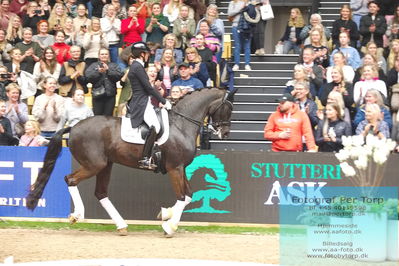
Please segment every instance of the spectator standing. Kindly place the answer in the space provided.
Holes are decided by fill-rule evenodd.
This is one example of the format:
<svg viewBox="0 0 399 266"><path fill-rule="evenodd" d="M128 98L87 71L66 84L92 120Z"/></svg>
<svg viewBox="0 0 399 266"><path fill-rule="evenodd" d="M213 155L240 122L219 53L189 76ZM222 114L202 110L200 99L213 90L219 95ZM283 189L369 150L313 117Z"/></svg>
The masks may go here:
<svg viewBox="0 0 399 266"><path fill-rule="evenodd" d="M311 29L309 33L310 44L307 45L303 48L307 48L309 47L313 49L315 54L315 57L314 62L318 65L322 67L324 69L328 67L329 65L329 59L328 48L321 43L321 35L322 33L317 29Z"/></svg>
<svg viewBox="0 0 399 266"><path fill-rule="evenodd" d="M352 11L349 6L350 5L345 4L341 7L340 12L340 18L334 21L332 29L332 36L333 44L335 48L339 47L339 34L344 31L348 33L349 35L350 40L350 44L348 44L352 47L357 47L357 41L359 40L360 34L359 36L358 26L352 19Z"/></svg>
<svg viewBox="0 0 399 266"><path fill-rule="evenodd" d="M374 103L370 103L365 105L365 119L359 123L356 129L356 135L361 135L365 137L369 134L376 136L381 139L390 137L390 132L388 124L383 120L381 118L381 110L378 104Z"/></svg>
<svg viewBox="0 0 399 266"><path fill-rule="evenodd" d="M386 99L388 95L387 94L387 90L385 82L382 81L378 79L378 72L377 68L373 65L365 65L363 68L363 73L361 77L361 80L355 83L354 88L354 101L357 106L358 106L362 105L367 91L370 89L375 89L379 91L384 97Z"/></svg>
<svg viewBox="0 0 399 266"><path fill-rule="evenodd" d="M307 41L310 31L317 28L320 30L321 34L321 41L324 46L327 46L327 42L331 37L331 33L329 29L325 27L322 23L322 20L320 14L316 13L311 15L310 20L310 24L303 27L303 28L300 33L300 37L302 41L305 45L309 44L309 41Z"/></svg>
<svg viewBox="0 0 399 266"><path fill-rule="evenodd" d="M76 0L65 0L65 4L64 2L65 7L65 11L67 15L67 17L73 18L77 17L77 9L78 5L76 4Z"/></svg>
<svg viewBox="0 0 399 266"><path fill-rule="evenodd" d="M10 60L9 50L10 52L12 48L12 45L7 42L6 37L6 31L1 29L0 30L0 65L4 65L5 62L9 62Z"/></svg>
<svg viewBox="0 0 399 266"><path fill-rule="evenodd" d="M57 86L57 81L52 77L47 77L43 82L43 88L44 93L36 97L32 110L32 114L39 123L42 131L41 134L43 137L50 138L53 136L56 130L62 114L64 110L64 98L61 96L55 93Z"/></svg>
<svg viewBox="0 0 399 266"><path fill-rule="evenodd" d="M72 127L78 123L78 122L94 115L92 109L88 107L85 103L84 91L81 89L76 89L73 94L72 97L72 101L65 105L65 109L63 114L58 125L57 130L62 129L66 124L70 127Z"/></svg>
<svg viewBox="0 0 399 266"><path fill-rule="evenodd" d="M371 0L350 0L350 8L352 9L353 19L352 17L353 20L356 24L358 28L360 27L360 23L361 17L368 14L368 2Z"/></svg>
<svg viewBox="0 0 399 266"><path fill-rule="evenodd" d="M298 64L294 66L294 75L292 80L290 80L286 83L286 87L284 93L291 93L294 89L295 84L298 83L307 83L309 86L309 91L313 98L317 95L317 91L314 84L309 82L309 78L307 74L307 72L304 66L300 64Z"/></svg>
<svg viewBox="0 0 399 266"><path fill-rule="evenodd" d="M21 130L23 130L24 125L28 119L28 108L26 104L20 101L21 91L19 87L16 83L10 83L6 88L8 99L6 103L6 111L4 116L8 118L10 121L12 131L12 135L19 138L22 134Z"/></svg>
<svg viewBox="0 0 399 266"><path fill-rule="evenodd" d="M56 42L51 46L53 49L56 55L57 62L62 65L63 63L67 61L71 58L70 53L70 47L69 45L65 43L65 33L62 31L57 31L55 34L55 38Z"/></svg>
<svg viewBox="0 0 399 266"><path fill-rule="evenodd" d="M146 41L149 42L157 43L161 43L164 36L168 33L169 29L169 22L168 18L164 16L161 12L161 8L160 4L156 3L155 2L152 6L152 14L150 18L147 18L145 28L147 35Z"/></svg>
<svg viewBox="0 0 399 266"><path fill-rule="evenodd" d="M23 41L22 40L22 26L20 17L16 16L14 16L10 21L9 25L8 26L6 35L6 39L9 44L13 46L19 42Z"/></svg>
<svg viewBox="0 0 399 266"><path fill-rule="evenodd" d="M283 52L284 54L288 54L292 49L296 55L300 53L300 46L302 42L301 41L300 34L304 26L304 21L301 12L298 8L293 8L290 12L290 17L288 22L283 36L280 40L279 42L280 44L284 44Z"/></svg>
<svg viewBox="0 0 399 266"><path fill-rule="evenodd" d="M36 147L47 145L49 141L40 135L41 132L39 123L34 120L30 120L26 122L25 127L25 133L21 138L19 142L19 146Z"/></svg>
<svg viewBox="0 0 399 266"><path fill-rule="evenodd" d="M40 46L43 49L54 44L55 41L54 36L49 34L48 32L49 28L49 24L47 20L42 20L38 22L37 29L37 34L32 37L32 41L37 42Z"/></svg>
<svg viewBox="0 0 399 266"><path fill-rule="evenodd" d="M388 70L392 69L394 67L395 63L395 59L399 54L399 39L396 39L391 42L391 47L387 61L388 61Z"/></svg>
<svg viewBox="0 0 399 266"><path fill-rule="evenodd" d="M32 41L32 33L33 35L32 29L28 28L24 28L22 33L23 35L23 41L16 44L15 47L19 49L21 49L20 50L22 54L22 62L23 68L21 68L31 74L33 73L33 70L35 63L39 61L41 56L42 56L42 50L40 46L37 42Z"/></svg>
<svg viewBox="0 0 399 266"><path fill-rule="evenodd" d="M112 116L114 111L116 96L116 83L122 78L123 74L118 65L114 63L110 62L110 55L108 49L102 48L99 52L99 58L98 62L92 64L85 70L85 74L87 81L93 83L93 90L100 88L105 89L105 94L97 97L92 98L93 111L95 115L103 115Z"/></svg>
<svg viewBox="0 0 399 266"><path fill-rule="evenodd" d="M169 24L170 29L173 29L174 23L174 21L178 18L179 14L179 11L181 4L180 0L170 0L168 4L166 4L163 8L163 16L167 17L169 21L170 25Z"/></svg>
<svg viewBox="0 0 399 266"><path fill-rule="evenodd" d="M390 20L387 26L387 28L386 35L389 42L390 42L395 39L399 39L399 5L397 5L395 9L395 12L393 17L392 20Z"/></svg>
<svg viewBox="0 0 399 266"><path fill-rule="evenodd" d="M387 85L389 89L389 98L388 102L391 108L391 111L393 115L394 119L393 121L397 121L397 113L399 109L399 55L398 55L395 60L395 64L393 68L388 72Z"/></svg>
<svg viewBox="0 0 399 266"><path fill-rule="evenodd" d="M355 75L355 73L352 67L346 64L346 59L343 53L339 51L333 54L332 58L333 66L328 67L326 73L326 79L327 83L332 82L332 77L331 73L334 66L340 67L341 68L344 75L344 78L345 82L349 83L353 83L353 79Z"/></svg>
<svg viewBox="0 0 399 266"><path fill-rule="evenodd" d="M190 64L183 62L178 66L179 74L180 78L179 78L172 83L172 87L174 86L178 86L186 93L190 91L192 91L203 88L203 86L202 82L198 79L191 76Z"/></svg>
<svg viewBox="0 0 399 266"><path fill-rule="evenodd" d="M318 151L323 152L337 152L343 148L342 141L342 136L351 136L351 129L350 125L343 120L343 116L342 111L338 104L332 103L327 104L324 119L320 121L317 127L316 135L315 137L316 143L319 147Z"/></svg>
<svg viewBox="0 0 399 266"><path fill-rule="evenodd" d="M115 17L121 20L126 19L128 16L126 8L124 5L122 5L120 0L111 0L111 3L104 6L102 12L102 17L104 17L107 15L109 6L113 5L115 9Z"/></svg>
<svg viewBox="0 0 399 266"><path fill-rule="evenodd" d="M208 24L210 28L210 33L218 38L220 43L220 48L218 52L217 51L217 56L218 63L221 59L221 57L223 50L223 46L224 44L223 39L225 31L224 30L224 25L223 20L219 19L217 6L214 4L209 4L206 11L205 17L201 19L197 25L196 32L197 33L201 32L200 31L199 26L200 28L200 22L205 20L208 21Z"/></svg>
<svg viewBox="0 0 399 266"><path fill-rule="evenodd" d="M132 5L135 6L137 11L137 17L143 19L145 23L147 19L147 18L151 17L151 9L149 3L145 0L138 0L137 2ZM141 36L143 42L146 42L146 32L144 31Z"/></svg>
<svg viewBox="0 0 399 266"><path fill-rule="evenodd" d="M199 24L199 32L204 36L205 42L205 47L209 48L212 51L213 55L213 62L217 62L216 54L220 51L221 47L221 43L220 43L219 39L210 32L210 27L208 21L205 20L200 23ZM196 39L192 38L190 42L192 46L196 47Z"/></svg>
<svg viewBox="0 0 399 266"><path fill-rule="evenodd" d="M370 1L367 6L369 11L367 15L362 16L360 22L359 31L362 37L361 44L364 48L368 42L373 41L375 42L378 48L380 48L382 54L383 46L383 37L387 29L387 25L384 16L378 14L379 8L379 4L375 1Z"/></svg>
<svg viewBox="0 0 399 266"><path fill-rule="evenodd" d="M83 29L86 30L90 27L91 23L91 21L87 16L87 9L85 5L83 4L79 4L77 8L77 16L73 19L74 31L77 33L83 30Z"/></svg>
<svg viewBox="0 0 399 266"><path fill-rule="evenodd" d="M157 78L158 80L162 81L162 85L165 87L166 91L166 95L169 95L169 91L171 87L173 82L178 78L177 71L178 73L176 62L173 53L174 53L173 49L169 48L164 48L162 56L160 62L155 62L155 65L157 70L156 72L158 73Z"/></svg>
<svg viewBox="0 0 399 266"><path fill-rule="evenodd" d="M262 17L256 25L254 35L254 40L255 54L258 55L265 55L265 32L267 21L268 20L263 20ZM260 5L256 6L259 8L263 5L268 5L269 3L270 5L269 0L259 0Z"/></svg>
<svg viewBox="0 0 399 266"><path fill-rule="evenodd" d="M8 73L8 71L7 67L3 66L0 66L0 100L7 101L8 99L6 92L6 86L10 83L12 82L11 78L11 73Z"/></svg>
<svg viewBox="0 0 399 266"><path fill-rule="evenodd" d="M189 46L190 42L190 39L194 37L195 29L196 27L195 20L189 17L189 7L185 5L181 5L183 6L180 6L180 10L178 18L174 21L173 33L174 33L178 41L176 47L182 49L180 50L184 50Z"/></svg>
<svg viewBox="0 0 399 266"><path fill-rule="evenodd" d="M64 40L65 43L70 46L73 45L77 45L77 39L76 41L77 34L74 30L73 20L71 17L67 17L65 21L65 25L63 31L65 35Z"/></svg>
<svg viewBox="0 0 399 266"><path fill-rule="evenodd" d="M88 91L86 84L87 84L86 77L84 76L84 72L86 64L80 60L81 52L81 48L78 46L72 46L70 49L71 59L66 62L62 65L60 75L58 80L60 85L59 94L65 97L71 97L75 89L80 88L78 89L83 89L86 94Z"/></svg>
<svg viewBox="0 0 399 266"><path fill-rule="evenodd" d="M130 6L128 10L128 18L121 21L121 33L123 36L123 46L126 47L136 42L142 41L142 37L141 36L144 32L145 24L145 20L137 17L137 8L134 6Z"/></svg>
<svg viewBox="0 0 399 266"><path fill-rule="evenodd" d="M43 52L42 56L40 60L40 61L35 63L33 74L35 78L35 82L39 85L38 88L41 88L41 84L44 79L49 76L51 76L55 79L58 80L60 75L61 69L61 65L57 62L55 53L53 49L54 48L48 47L43 50Z"/></svg>
<svg viewBox="0 0 399 266"><path fill-rule="evenodd" d="M302 65L303 65L307 74L310 83L313 83L314 87L316 91L316 95L318 95L320 87L322 86L323 82L323 68L318 65L314 63L315 55L315 51L311 48L304 48L302 57L303 61Z"/></svg>
<svg viewBox="0 0 399 266"><path fill-rule="evenodd" d="M91 14L92 14L91 18L95 17L96 18L100 18L102 17L102 13L103 7L111 2L110 0L90 0L91 6L92 4L93 9Z"/></svg>
<svg viewBox="0 0 399 266"><path fill-rule="evenodd" d="M93 17L91 21L91 25L90 29L86 32L83 38L83 49L85 50L84 59L87 67L98 60L98 53L99 49L104 48L108 48L108 41L105 35L101 30L100 21L100 19L96 18Z"/></svg>
<svg viewBox="0 0 399 266"><path fill-rule="evenodd" d="M119 56L118 52L120 39L119 36L121 29L121 23L120 19L116 17L116 11L114 6L113 5L109 5L108 7L106 16L100 19L101 29L105 34L105 36L108 42L108 50L109 48L111 62L116 63L119 65Z"/></svg>
<svg viewBox="0 0 399 266"><path fill-rule="evenodd" d="M354 128L357 128L361 121L365 120L365 115L366 113L365 108L367 104L377 104L380 108L383 115L382 114L383 119L388 125L389 129L391 129L393 125L392 117L389 108L384 104L383 99L380 92L379 91L374 89L371 89L366 92L366 94L364 98L364 104L361 106L357 108L356 114L353 120L353 124Z"/></svg>
<svg viewBox="0 0 399 266"><path fill-rule="evenodd" d="M122 88L119 99L117 113L118 117L124 116L126 113L126 106L129 100L131 99L132 95L132 88L128 76L130 69L130 67L133 61L133 57L130 55L128 58L127 62L128 68L124 70L124 74L120 81L120 84Z"/></svg>
<svg viewBox="0 0 399 266"><path fill-rule="evenodd" d="M0 29L6 30L8 26L10 19L14 16L16 16L16 14L10 11L10 0L1 0L0 3Z"/></svg>
<svg viewBox="0 0 399 266"><path fill-rule="evenodd" d="M10 12L14 13L20 17L21 18L25 15L27 10L28 4L29 2L26 0L16 0L10 2Z"/></svg>
<svg viewBox="0 0 399 266"><path fill-rule="evenodd" d="M210 85L210 76L207 69L206 64L201 61L201 57L199 55L195 47L190 47L185 50L185 59L184 61L190 65L191 76L198 78L202 83L204 88L205 87L209 87Z"/></svg>
<svg viewBox="0 0 399 266"><path fill-rule="evenodd" d="M205 39L203 35L198 33L195 37L196 41L196 45L195 47L198 53L201 58L201 61L206 65L210 78L215 86L217 83L217 74L216 76L217 69L216 71L217 64L214 60L213 62L213 56L212 52L209 48L205 47Z"/></svg>
<svg viewBox="0 0 399 266"><path fill-rule="evenodd" d="M52 34L56 32L56 31L63 30L65 25L65 21L67 17L67 14L65 6L61 3L56 3L53 8L50 15L49 20L48 18L49 24L49 30Z"/></svg>
<svg viewBox="0 0 399 266"><path fill-rule="evenodd" d="M342 94L343 99L345 103L345 107L349 109L350 111L354 102L353 99L353 87L351 83L345 81L344 76L344 74L342 68L338 66L333 66L331 72L331 77L332 81L323 85L320 91L319 98L321 102L325 107L327 103L328 94L329 95L331 91L336 91Z"/></svg>
<svg viewBox="0 0 399 266"><path fill-rule="evenodd" d="M317 105L311 98L311 96L309 92L309 87L308 83L304 82L299 82L295 84L294 89L291 93L295 98L300 110L306 113L308 115L311 125L313 131L317 125L319 121L319 119L317 115L317 109L318 109Z"/></svg>
<svg viewBox="0 0 399 266"><path fill-rule="evenodd" d="M155 53L155 57L154 61L155 63L160 61L163 53L164 49L168 48L173 50L174 57L177 64L179 64L184 61L182 60L184 59L182 50L176 48L177 44L177 40L176 36L172 33L168 33L170 34L165 35L163 39L163 48L161 48L157 49Z"/></svg>
<svg viewBox="0 0 399 266"><path fill-rule="evenodd" d="M0 99L0 146L11 146L15 144L15 140L12 135L11 125L9 119L4 116L6 111L6 105L4 101Z"/></svg>
<svg viewBox="0 0 399 266"><path fill-rule="evenodd" d="M368 54L365 54L362 60L362 66L357 69L355 73L355 78L354 76L353 83L354 83L358 82L361 78L362 75L364 71L364 66L367 65L372 65L377 69L378 73L378 79L382 80L382 81L386 82L387 78L384 72L379 66L378 62L375 56L371 54L367 53Z"/></svg>
<svg viewBox="0 0 399 266"><path fill-rule="evenodd" d="M22 25L26 28L27 27L31 28L33 30L33 34L37 34L37 23L42 20L46 20L49 19L49 15L50 15L49 11L45 10L44 10L39 6L37 2L33 1L29 2L27 11L22 20L23 21ZM17 28L17 25L13 25L14 28ZM12 23L16 23L15 21Z"/></svg>
<svg viewBox="0 0 399 266"><path fill-rule="evenodd" d="M295 99L291 94L284 94L279 100L279 105L277 108L276 112L272 113L264 129L264 138L272 141L272 151L278 152L279 151L293 151L297 152L303 150L302 138L304 137L309 151L315 151L316 147L309 118L306 113L300 111Z"/></svg>
<svg viewBox="0 0 399 266"><path fill-rule="evenodd" d="M339 34L339 40L340 44L338 48L334 49L330 57L330 65L334 66L334 62L332 60L334 54L338 52L340 52L345 56L346 62L349 66L351 66L355 71L360 65L360 56L358 51L354 48L350 46L349 45L349 41L350 41L348 32L344 31Z"/></svg>

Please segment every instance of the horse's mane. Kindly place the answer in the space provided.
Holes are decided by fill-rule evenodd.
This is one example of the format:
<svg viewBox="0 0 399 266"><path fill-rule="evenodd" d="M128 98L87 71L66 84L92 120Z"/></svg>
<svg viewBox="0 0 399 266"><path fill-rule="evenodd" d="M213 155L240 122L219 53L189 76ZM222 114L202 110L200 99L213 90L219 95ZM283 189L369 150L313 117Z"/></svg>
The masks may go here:
<svg viewBox="0 0 399 266"><path fill-rule="evenodd" d="M200 94L205 91L209 91L215 89L222 90L226 90L215 87L210 87L208 88L202 88L195 90L187 92L186 94L181 97L180 98L176 103L175 106L175 108L185 108L188 103L187 102L193 97L198 95L196 94Z"/></svg>

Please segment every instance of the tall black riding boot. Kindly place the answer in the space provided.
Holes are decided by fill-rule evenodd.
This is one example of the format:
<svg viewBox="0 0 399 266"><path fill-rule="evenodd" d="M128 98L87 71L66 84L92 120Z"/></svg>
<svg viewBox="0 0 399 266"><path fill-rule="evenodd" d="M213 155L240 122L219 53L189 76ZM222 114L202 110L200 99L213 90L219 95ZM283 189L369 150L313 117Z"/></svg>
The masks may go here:
<svg viewBox="0 0 399 266"><path fill-rule="evenodd" d="M157 168L157 165L155 165L151 158L152 154L153 146L156 139L156 132L155 127L152 126L147 134L143 150L142 157L143 159L139 161L139 166L140 168L153 170Z"/></svg>

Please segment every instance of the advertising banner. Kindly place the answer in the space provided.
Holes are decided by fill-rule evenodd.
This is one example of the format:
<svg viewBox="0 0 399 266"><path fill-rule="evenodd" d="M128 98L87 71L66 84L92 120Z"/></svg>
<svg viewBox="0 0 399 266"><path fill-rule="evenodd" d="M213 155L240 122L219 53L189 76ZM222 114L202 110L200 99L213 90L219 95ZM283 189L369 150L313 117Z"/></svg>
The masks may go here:
<svg viewBox="0 0 399 266"><path fill-rule="evenodd" d="M344 187L353 186L352 182L344 176L337 160L333 153L296 153L248 152L227 152L199 153L191 164L186 169L186 175L191 185L193 193L192 202L186 209L182 217L182 221L249 223L272 224L279 224L279 208L281 203L294 196L312 198L323 198L323 188L332 187ZM176 199L168 176L131 168L115 165L113 169L111 181L109 187L109 197L125 219L140 220L154 220L161 207L169 207L174 205ZM95 178L82 182L79 186L86 208L86 218L109 218L94 196ZM395 154L390 157L382 185L390 187L397 187L399 182L396 177L395 167L399 162L399 156ZM287 187L283 191L280 187Z"/></svg>
<svg viewBox="0 0 399 266"><path fill-rule="evenodd" d="M63 218L67 217L70 212L70 197L63 177L71 172L71 156L68 148L63 148L54 170L41 199L39 200L37 208L32 212L26 208L26 202L25 198L29 191L30 186L35 182L39 171L42 166L46 148L44 147L0 147L0 216L7 217L44 217Z"/></svg>

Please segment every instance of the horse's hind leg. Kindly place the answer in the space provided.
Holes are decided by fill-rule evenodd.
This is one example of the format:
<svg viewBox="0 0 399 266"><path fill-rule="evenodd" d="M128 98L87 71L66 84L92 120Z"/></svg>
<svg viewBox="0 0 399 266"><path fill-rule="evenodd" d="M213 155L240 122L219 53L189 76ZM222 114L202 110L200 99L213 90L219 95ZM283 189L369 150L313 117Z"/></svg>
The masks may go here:
<svg viewBox="0 0 399 266"><path fill-rule="evenodd" d="M74 211L70 214L69 218L71 223L73 224L80 220L84 219L84 211L85 213L84 205L82 200L78 189L77 186L82 180L89 178L94 175L95 175L95 171L86 169L82 167L77 170L71 174L65 177L65 180L68 185L68 189L72 199L74 206Z"/></svg>
<svg viewBox="0 0 399 266"><path fill-rule="evenodd" d="M108 165L97 174L95 193L96 198L97 198L102 206L106 211L110 217L114 222L120 235L127 235L127 228L128 226L117 210L109 199L108 196L108 187L110 180L111 173L112 167L112 163L108 163Z"/></svg>

